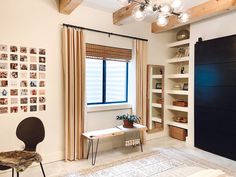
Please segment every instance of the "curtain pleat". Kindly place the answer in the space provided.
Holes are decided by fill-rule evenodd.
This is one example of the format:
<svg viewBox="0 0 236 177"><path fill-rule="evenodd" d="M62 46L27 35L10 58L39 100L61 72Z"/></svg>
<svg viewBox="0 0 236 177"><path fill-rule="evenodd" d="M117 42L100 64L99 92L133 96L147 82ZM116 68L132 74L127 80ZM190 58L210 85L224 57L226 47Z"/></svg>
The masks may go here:
<svg viewBox="0 0 236 177"><path fill-rule="evenodd" d="M63 60L64 80L64 84L65 96L64 95L65 108L65 160L73 161L74 160L83 158L83 145L82 134L84 130L84 121L86 109L85 88L85 45L84 40L83 31L72 28L63 27L62 32L62 56Z"/></svg>

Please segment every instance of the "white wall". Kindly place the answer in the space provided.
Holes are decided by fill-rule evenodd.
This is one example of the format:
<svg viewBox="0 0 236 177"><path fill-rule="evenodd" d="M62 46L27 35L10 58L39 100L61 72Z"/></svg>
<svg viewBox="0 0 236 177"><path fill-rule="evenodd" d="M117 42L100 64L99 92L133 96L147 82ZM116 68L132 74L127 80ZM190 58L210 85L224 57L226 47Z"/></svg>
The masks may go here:
<svg viewBox="0 0 236 177"><path fill-rule="evenodd" d="M150 33L150 25L146 23L137 23L121 26L116 26L112 24L112 14L81 6L70 15L63 15L58 12L58 0L9 0L1 2L0 9L0 43L5 44L13 44L31 47L41 47L47 49L47 112L7 114L0 114L0 151L4 151L22 148L22 143L15 137L15 130L19 122L26 117L34 115L40 117L45 124L46 132L46 140L38 146L38 150L43 156L45 162L49 162L57 160L63 159L64 145L63 105L63 83L62 74L61 51L61 24L66 23L118 33L122 34L135 36L149 39L149 43L148 62L154 64L163 59L161 49L165 38L165 34L155 35ZM110 111L95 113L89 113L86 125L88 130L112 127L118 122L113 119L117 114L130 112L130 109ZM133 43L129 40L115 37L108 38L106 35L86 32L86 40L90 42L125 47L131 47ZM106 142L103 146L112 147L116 145Z"/></svg>
<svg viewBox="0 0 236 177"><path fill-rule="evenodd" d="M190 77L191 75L190 82L190 88L194 88L194 46L196 42L197 42L199 37L202 37L204 41L205 40L212 39L225 36L236 34L236 26L234 22L236 17L236 12L232 12L227 14L212 18L196 23L190 25L190 61L191 59L190 66ZM192 90L189 90L190 94L189 106L191 107L189 115L190 115L189 123L190 129L188 133L189 133L189 141L190 145L194 145L194 89L190 89Z"/></svg>

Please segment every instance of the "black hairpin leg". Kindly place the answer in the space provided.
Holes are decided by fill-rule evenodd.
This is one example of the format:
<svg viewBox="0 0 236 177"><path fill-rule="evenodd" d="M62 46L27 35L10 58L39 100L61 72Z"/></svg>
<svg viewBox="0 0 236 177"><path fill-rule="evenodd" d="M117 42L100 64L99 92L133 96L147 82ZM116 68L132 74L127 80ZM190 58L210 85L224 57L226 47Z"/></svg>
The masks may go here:
<svg viewBox="0 0 236 177"><path fill-rule="evenodd" d="M19 177L19 172L17 172L17 177Z"/></svg>
<svg viewBox="0 0 236 177"><path fill-rule="evenodd" d="M88 160L89 156L91 145L91 141L93 140L89 140L88 148L87 153L87 158Z"/></svg>
<svg viewBox="0 0 236 177"><path fill-rule="evenodd" d="M97 142L95 152L94 151L94 140L92 139L90 139L89 142L87 156L87 160L89 157L90 149L92 152L92 165L95 165L96 164L97 150L98 152L99 139L97 139ZM92 149L91 147L92 145Z"/></svg>
<svg viewBox="0 0 236 177"><path fill-rule="evenodd" d="M46 177L43 167L42 163L40 162L41 171L42 171L44 177Z"/></svg>
<svg viewBox="0 0 236 177"><path fill-rule="evenodd" d="M143 152L143 149L141 137L141 133L139 134L140 136L140 144L141 152Z"/></svg>
<svg viewBox="0 0 236 177"><path fill-rule="evenodd" d="M14 177L14 168L12 168L12 177Z"/></svg>

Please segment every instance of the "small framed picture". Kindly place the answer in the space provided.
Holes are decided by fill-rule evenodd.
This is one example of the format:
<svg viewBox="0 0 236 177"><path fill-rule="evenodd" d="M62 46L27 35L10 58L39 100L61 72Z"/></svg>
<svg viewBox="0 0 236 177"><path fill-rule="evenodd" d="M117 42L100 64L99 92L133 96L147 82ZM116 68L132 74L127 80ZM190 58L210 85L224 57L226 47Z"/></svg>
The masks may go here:
<svg viewBox="0 0 236 177"><path fill-rule="evenodd" d="M11 72L10 75L10 77L14 79L18 78L18 72Z"/></svg>
<svg viewBox="0 0 236 177"><path fill-rule="evenodd" d="M18 89L11 89L10 91L10 95L13 96L18 96Z"/></svg>
<svg viewBox="0 0 236 177"><path fill-rule="evenodd" d="M18 81L16 80L10 80L10 86L13 87L18 87Z"/></svg>
<svg viewBox="0 0 236 177"><path fill-rule="evenodd" d="M17 52L18 50L17 46L10 46L10 52Z"/></svg>
<svg viewBox="0 0 236 177"><path fill-rule="evenodd" d="M8 107L0 107L0 114L3 114L8 113Z"/></svg>
<svg viewBox="0 0 236 177"><path fill-rule="evenodd" d="M7 51L7 45L3 44L0 44L0 51Z"/></svg>
<svg viewBox="0 0 236 177"><path fill-rule="evenodd" d="M46 55L46 50L44 49L39 49L39 54L42 55Z"/></svg>
<svg viewBox="0 0 236 177"><path fill-rule="evenodd" d="M26 55L20 55L20 61L23 62L27 62L28 60Z"/></svg>
<svg viewBox="0 0 236 177"><path fill-rule="evenodd" d="M10 60L13 61L18 61L18 55L14 54L10 54Z"/></svg>
<svg viewBox="0 0 236 177"><path fill-rule="evenodd" d="M30 64L30 70L36 71L37 69L37 64Z"/></svg>
<svg viewBox="0 0 236 177"><path fill-rule="evenodd" d="M46 111L46 105L39 105L39 111Z"/></svg>
<svg viewBox="0 0 236 177"><path fill-rule="evenodd" d="M46 101L46 97L39 97L39 103L45 103Z"/></svg>
<svg viewBox="0 0 236 177"><path fill-rule="evenodd" d="M0 60L7 61L8 59L8 54L2 53L0 53Z"/></svg>
<svg viewBox="0 0 236 177"><path fill-rule="evenodd" d="M20 87L27 87L28 86L27 82L28 83L26 80L22 80L20 83Z"/></svg>
<svg viewBox="0 0 236 177"><path fill-rule="evenodd" d="M44 57L39 57L39 63L46 63L46 58Z"/></svg>
<svg viewBox="0 0 236 177"><path fill-rule="evenodd" d="M8 63L0 63L0 69L3 70L7 70L8 68Z"/></svg>
<svg viewBox="0 0 236 177"><path fill-rule="evenodd" d="M46 71L46 65L39 65L39 71Z"/></svg>
<svg viewBox="0 0 236 177"><path fill-rule="evenodd" d="M36 89L32 89L31 91L30 89L30 95L37 95L37 90Z"/></svg>
<svg viewBox="0 0 236 177"><path fill-rule="evenodd" d="M0 98L0 105L7 105L8 103L8 98Z"/></svg>
<svg viewBox="0 0 236 177"><path fill-rule="evenodd" d="M26 97L24 98L20 98L20 103L23 104L27 104L28 102L28 98Z"/></svg>
<svg viewBox="0 0 236 177"><path fill-rule="evenodd" d="M30 62L32 63L36 63L37 61L37 57L35 56L30 56Z"/></svg>
<svg viewBox="0 0 236 177"><path fill-rule="evenodd" d="M37 111L37 106L35 105L31 105L30 108L30 112L34 112Z"/></svg>
<svg viewBox="0 0 236 177"><path fill-rule="evenodd" d="M20 109L21 107L21 111L26 112L28 111L28 107L26 106L21 106Z"/></svg>
<svg viewBox="0 0 236 177"><path fill-rule="evenodd" d="M11 98L11 104L14 105L18 104L18 98Z"/></svg>
<svg viewBox="0 0 236 177"><path fill-rule="evenodd" d="M28 66L25 64L20 64L20 69L23 70L28 70Z"/></svg>
<svg viewBox="0 0 236 177"><path fill-rule="evenodd" d="M35 48L30 48L30 54L37 54L37 49Z"/></svg>
<svg viewBox="0 0 236 177"><path fill-rule="evenodd" d="M5 97L8 96L8 90L4 89L0 89L0 95L1 97Z"/></svg>
<svg viewBox="0 0 236 177"><path fill-rule="evenodd" d="M0 80L0 87L7 87L8 85L8 80Z"/></svg>
<svg viewBox="0 0 236 177"><path fill-rule="evenodd" d="M35 72L30 72L30 78L33 79L37 79L37 73Z"/></svg>
<svg viewBox="0 0 236 177"><path fill-rule="evenodd" d="M20 47L20 53L27 53L27 47Z"/></svg>
<svg viewBox="0 0 236 177"><path fill-rule="evenodd" d="M27 72L22 72L20 73L21 79L27 79Z"/></svg>
<svg viewBox="0 0 236 177"><path fill-rule="evenodd" d="M39 83L39 87L45 87L45 81L40 81Z"/></svg>
<svg viewBox="0 0 236 177"><path fill-rule="evenodd" d="M13 70L17 70L18 68L18 63L10 63L10 69Z"/></svg>
<svg viewBox="0 0 236 177"><path fill-rule="evenodd" d="M37 103L37 97L30 97L30 103Z"/></svg>
<svg viewBox="0 0 236 177"><path fill-rule="evenodd" d="M8 74L8 72L6 71L1 72L0 70L0 78L7 78Z"/></svg>
<svg viewBox="0 0 236 177"><path fill-rule="evenodd" d="M46 94L45 90L39 90L39 95L45 95Z"/></svg>
<svg viewBox="0 0 236 177"><path fill-rule="evenodd" d="M28 95L28 89L21 89L20 93L22 93L19 95L24 96Z"/></svg>
<svg viewBox="0 0 236 177"><path fill-rule="evenodd" d="M10 107L10 113L17 113L18 111L18 107L16 106L12 106L14 107Z"/></svg>
<svg viewBox="0 0 236 177"><path fill-rule="evenodd" d="M44 73L39 73L39 79L45 79L46 78L46 74Z"/></svg>
<svg viewBox="0 0 236 177"><path fill-rule="evenodd" d="M30 87L37 87L37 81L30 81Z"/></svg>

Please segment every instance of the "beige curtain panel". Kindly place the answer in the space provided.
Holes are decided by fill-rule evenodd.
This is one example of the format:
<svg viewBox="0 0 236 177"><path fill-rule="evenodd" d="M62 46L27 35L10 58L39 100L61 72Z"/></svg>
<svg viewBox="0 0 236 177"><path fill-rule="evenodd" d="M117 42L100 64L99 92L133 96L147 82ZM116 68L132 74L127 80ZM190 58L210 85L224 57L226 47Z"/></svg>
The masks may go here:
<svg viewBox="0 0 236 177"><path fill-rule="evenodd" d="M65 107L65 160L69 160L71 161L83 158L83 147L84 147L83 143L82 134L84 131L84 122L86 110L85 87L85 45L84 40L83 31L73 28L63 27L62 32L62 51L63 59L64 81L64 89L65 96L64 94Z"/></svg>
<svg viewBox="0 0 236 177"><path fill-rule="evenodd" d="M128 62L132 59L132 50L130 49L120 48L108 46L99 45L95 44L87 43L86 46L86 55L87 57L105 60L112 60Z"/></svg>
<svg viewBox="0 0 236 177"><path fill-rule="evenodd" d="M141 120L141 124L145 125L146 115L146 105L147 79L147 43L146 41L136 40L134 42L136 58L135 64L136 62L136 114L140 116L142 118Z"/></svg>

